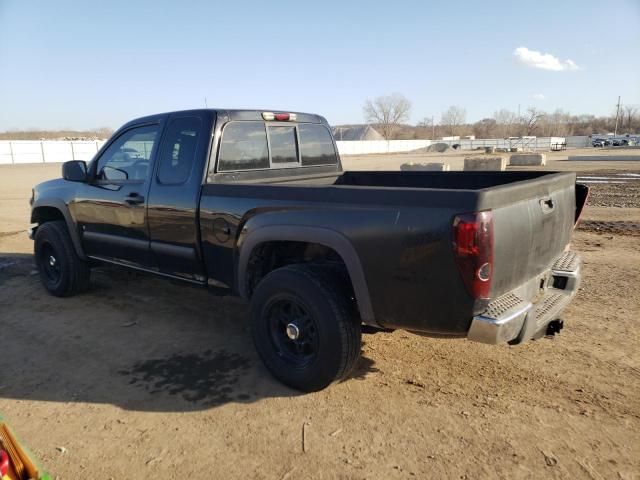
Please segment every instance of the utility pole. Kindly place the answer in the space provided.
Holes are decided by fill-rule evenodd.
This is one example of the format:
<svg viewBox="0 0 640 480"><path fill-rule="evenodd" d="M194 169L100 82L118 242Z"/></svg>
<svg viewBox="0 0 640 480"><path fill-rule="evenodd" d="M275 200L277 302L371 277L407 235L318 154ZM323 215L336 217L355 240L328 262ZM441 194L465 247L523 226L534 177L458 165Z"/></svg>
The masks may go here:
<svg viewBox="0 0 640 480"><path fill-rule="evenodd" d="M614 132L614 136L617 136L618 121L620 108L621 104L620 101L621 97L619 95L618 99L616 115L615 126Z"/></svg>
<svg viewBox="0 0 640 480"><path fill-rule="evenodd" d="M434 117L432 114L432 140L435 140L435 128Z"/></svg>
<svg viewBox="0 0 640 480"><path fill-rule="evenodd" d="M207 104L207 100L206 95L204 98L205 108L208 108Z"/></svg>

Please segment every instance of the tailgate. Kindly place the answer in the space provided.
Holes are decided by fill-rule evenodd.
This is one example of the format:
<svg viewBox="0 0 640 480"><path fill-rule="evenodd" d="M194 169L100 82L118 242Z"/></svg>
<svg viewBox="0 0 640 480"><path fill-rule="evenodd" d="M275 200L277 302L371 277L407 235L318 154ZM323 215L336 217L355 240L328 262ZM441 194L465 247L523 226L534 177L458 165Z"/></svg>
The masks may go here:
<svg viewBox="0 0 640 480"><path fill-rule="evenodd" d="M491 297L495 298L534 278L549 269L553 262L566 248L570 241L576 217L576 190L574 173L554 173L534 179L517 182L487 190L486 200L490 200L494 224L494 267Z"/></svg>

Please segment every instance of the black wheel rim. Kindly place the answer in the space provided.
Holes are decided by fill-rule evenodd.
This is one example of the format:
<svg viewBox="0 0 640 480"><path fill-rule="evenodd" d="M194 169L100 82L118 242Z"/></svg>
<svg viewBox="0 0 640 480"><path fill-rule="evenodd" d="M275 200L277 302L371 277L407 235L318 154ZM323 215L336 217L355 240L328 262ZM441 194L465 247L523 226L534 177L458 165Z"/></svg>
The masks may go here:
<svg viewBox="0 0 640 480"><path fill-rule="evenodd" d="M319 346L317 325L313 316L305 305L297 299L290 296L274 299L267 305L266 314L271 341L278 356L283 360L295 368L304 368L313 362L318 354Z"/></svg>
<svg viewBox="0 0 640 480"><path fill-rule="evenodd" d="M59 281L61 276L60 261L56 252L52 245L48 243L44 243L41 247L40 252L39 264L48 282L55 284Z"/></svg>

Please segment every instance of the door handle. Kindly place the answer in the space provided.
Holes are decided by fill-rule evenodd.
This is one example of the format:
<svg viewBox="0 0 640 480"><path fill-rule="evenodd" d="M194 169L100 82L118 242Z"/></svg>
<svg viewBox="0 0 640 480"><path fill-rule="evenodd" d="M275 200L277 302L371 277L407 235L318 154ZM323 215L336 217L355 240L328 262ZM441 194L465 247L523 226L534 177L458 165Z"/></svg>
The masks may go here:
<svg viewBox="0 0 640 480"><path fill-rule="evenodd" d="M125 198L125 202L131 205L144 203L144 197L138 194L139 193L132 192L126 197Z"/></svg>

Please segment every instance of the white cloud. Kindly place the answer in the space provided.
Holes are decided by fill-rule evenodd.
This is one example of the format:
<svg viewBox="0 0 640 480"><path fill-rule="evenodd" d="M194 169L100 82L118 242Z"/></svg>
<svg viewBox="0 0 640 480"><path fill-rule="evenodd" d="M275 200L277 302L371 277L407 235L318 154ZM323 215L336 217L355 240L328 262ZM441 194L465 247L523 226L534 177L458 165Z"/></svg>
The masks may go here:
<svg viewBox="0 0 640 480"><path fill-rule="evenodd" d="M540 93L536 93L538 94L534 94L533 97L536 100L544 100L546 98L544 94Z"/></svg>
<svg viewBox="0 0 640 480"><path fill-rule="evenodd" d="M549 53L544 53L526 48L527 47L519 47L514 50L513 54L520 63L530 67L553 71L559 71L578 70L580 67L573 61L569 59L562 60Z"/></svg>

